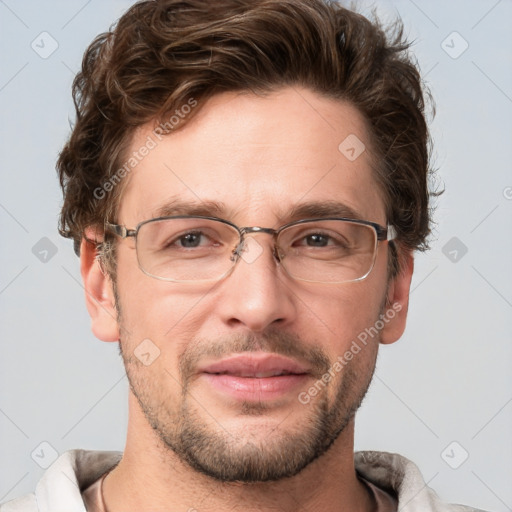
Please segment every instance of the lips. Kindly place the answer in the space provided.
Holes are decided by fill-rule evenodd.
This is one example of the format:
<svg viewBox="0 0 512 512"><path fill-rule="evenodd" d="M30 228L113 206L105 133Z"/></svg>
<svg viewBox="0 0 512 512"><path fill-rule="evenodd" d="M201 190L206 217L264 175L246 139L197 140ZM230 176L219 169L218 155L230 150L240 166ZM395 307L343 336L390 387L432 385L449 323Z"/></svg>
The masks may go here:
<svg viewBox="0 0 512 512"><path fill-rule="evenodd" d="M226 359L206 365L200 369L201 372L214 375L230 375L245 378L265 378L290 375L300 375L309 373L308 367L292 359L280 355L261 353L262 354L253 353L251 354L242 354L230 357Z"/></svg>
<svg viewBox="0 0 512 512"><path fill-rule="evenodd" d="M208 385L208 392L220 393L220 395L248 402L258 402L282 399L287 396L295 397L299 387L304 387L305 383L311 376L309 367L290 358L274 354L264 353L252 353L232 356L223 360L203 365L199 370L201 375L206 381Z"/></svg>

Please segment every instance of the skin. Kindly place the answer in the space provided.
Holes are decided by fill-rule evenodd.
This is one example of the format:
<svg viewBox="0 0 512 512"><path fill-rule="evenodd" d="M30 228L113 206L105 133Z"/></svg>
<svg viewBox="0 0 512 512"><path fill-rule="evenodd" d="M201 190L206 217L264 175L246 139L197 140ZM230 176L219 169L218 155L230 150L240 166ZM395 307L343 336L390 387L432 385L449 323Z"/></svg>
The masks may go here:
<svg viewBox="0 0 512 512"><path fill-rule="evenodd" d="M388 280L388 243L380 242L374 270L362 281L337 285L300 282L289 277L272 256L271 237L262 233L253 235L264 251L250 264L241 259L230 275L217 283L183 284L164 282L147 276L138 268L133 239L120 240L118 251L117 288L121 317L117 313L112 283L99 265L92 244L82 242L81 267L93 332L101 341L120 341L130 383L128 436L122 462L105 478L104 497L109 512L189 510L212 511L230 510L259 511L368 511L376 509L365 486L356 477L353 458L354 412L371 379L379 343L391 343L400 338L405 327L410 283L413 267L411 254L403 254L404 270L392 280ZM248 93L226 93L213 97L183 129L163 138L129 174L116 221L130 228L155 216L157 208L173 197L196 202L216 201L224 203L225 211L215 214L240 226L279 227L290 220L289 213L294 206L309 201L339 201L357 211L359 218L386 225L384 201L372 171L369 150L351 162L337 148L349 134L354 134L370 148L369 136L362 116L352 105L321 97L310 90L289 87L263 97ZM220 350L223 357L235 350L236 342L252 340L252 349L281 352L286 341L307 351L318 350L331 364L349 349L353 339L378 319L385 303L402 308L384 327L308 405L300 404L295 391L249 414L241 403L212 389L200 375L193 374L183 394L180 367L183 357L195 351L196 363L211 360L211 350ZM338 413L336 420L342 430L327 450L294 476L270 482L243 483L221 482L196 470L165 444L163 433L151 428L151 422L171 436L180 428L176 422L184 403L197 423L226 438L240 454L250 446L264 453L291 454L289 440L299 438L319 413L320 404ZM134 349L148 337L160 349L160 356L147 367L134 358ZM141 147L155 126L147 124L136 132L131 143L131 152ZM311 376L304 391L317 380ZM87 235L99 237L91 229Z"/></svg>

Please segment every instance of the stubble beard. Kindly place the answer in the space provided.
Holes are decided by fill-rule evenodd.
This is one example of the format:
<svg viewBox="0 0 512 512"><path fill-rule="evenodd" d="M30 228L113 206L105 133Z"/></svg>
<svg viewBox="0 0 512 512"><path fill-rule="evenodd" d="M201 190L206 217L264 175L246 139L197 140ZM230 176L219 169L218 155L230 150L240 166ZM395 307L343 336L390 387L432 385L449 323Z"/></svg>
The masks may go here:
<svg viewBox="0 0 512 512"><path fill-rule="evenodd" d="M275 331L265 336L246 335L219 341L192 340L189 345L200 349L185 352L180 359L180 382L182 389L180 400L173 403L166 394L165 378L171 379L170 373L160 382L143 376L144 367L134 355L123 353L123 340L120 347L131 389L148 422L164 445L195 470L218 481L251 483L275 481L295 476L329 449L354 416L368 390L374 372L378 340L364 348L372 353L359 359L359 354L343 368L340 375L329 383L307 404L302 405L304 412L293 427L282 428L279 424L263 435L260 426L254 429L244 428L235 432L229 431L208 412L208 406L190 390L192 369L201 355L212 355L262 350L305 359L313 365L317 377L327 373L332 364L325 355L317 349L300 349L306 345L297 336ZM246 417L266 415L267 408L264 403L245 402L237 413ZM328 390L333 386L337 388L329 395Z"/></svg>

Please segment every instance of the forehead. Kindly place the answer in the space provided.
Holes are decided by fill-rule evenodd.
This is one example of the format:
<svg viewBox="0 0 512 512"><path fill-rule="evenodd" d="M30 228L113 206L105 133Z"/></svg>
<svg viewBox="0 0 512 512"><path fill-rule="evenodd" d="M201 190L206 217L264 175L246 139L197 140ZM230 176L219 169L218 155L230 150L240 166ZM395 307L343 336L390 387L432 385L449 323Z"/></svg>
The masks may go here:
<svg viewBox="0 0 512 512"><path fill-rule="evenodd" d="M132 163L120 204L118 221L127 225L133 225L161 214L184 213L208 214L225 218L246 225L262 225L288 221L295 211L308 212L306 204L327 205L335 211L338 205L362 219L384 223L384 202L372 170L369 137L363 117L355 108L346 102L322 97L309 90L289 87L265 96L258 96L252 93L223 93L211 98L183 128L168 135L162 135L156 125L148 124L138 129L131 142L127 157ZM176 113L185 118L188 109ZM175 114L173 124L181 122ZM173 209L178 203L182 211Z"/></svg>

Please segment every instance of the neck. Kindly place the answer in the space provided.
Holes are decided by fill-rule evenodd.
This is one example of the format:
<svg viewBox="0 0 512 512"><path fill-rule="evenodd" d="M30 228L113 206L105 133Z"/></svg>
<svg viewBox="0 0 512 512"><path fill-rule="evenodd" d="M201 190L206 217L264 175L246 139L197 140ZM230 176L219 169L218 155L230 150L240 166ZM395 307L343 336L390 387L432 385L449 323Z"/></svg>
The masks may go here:
<svg viewBox="0 0 512 512"><path fill-rule="evenodd" d="M354 467L353 448L354 421L350 422L327 452L310 464L296 476L273 482L255 483L224 483L197 472L180 459L172 450L165 446L140 414L132 414L135 407L130 403L130 418L126 446L121 463L105 478L103 487L104 499L107 512L133 512L143 510L180 510L210 512L226 510L252 512L262 512L279 510L292 512L299 509L304 512L323 510L329 512L355 511L368 512L375 508L366 488L357 477Z"/></svg>

